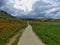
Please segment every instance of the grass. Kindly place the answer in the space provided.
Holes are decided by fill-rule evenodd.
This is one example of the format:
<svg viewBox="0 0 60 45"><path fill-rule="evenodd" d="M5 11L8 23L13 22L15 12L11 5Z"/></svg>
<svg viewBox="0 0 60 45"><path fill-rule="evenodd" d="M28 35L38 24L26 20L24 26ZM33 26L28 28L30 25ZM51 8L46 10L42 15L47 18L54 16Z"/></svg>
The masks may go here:
<svg viewBox="0 0 60 45"><path fill-rule="evenodd" d="M11 44L13 45L17 45L20 37L22 34L24 30L23 28L23 30L19 32L19 34L16 38L16 40Z"/></svg>
<svg viewBox="0 0 60 45"><path fill-rule="evenodd" d="M48 45L60 45L60 23L58 22L46 22L34 21L30 21L31 26L32 24L33 29L38 36L42 39L42 41Z"/></svg>
<svg viewBox="0 0 60 45"><path fill-rule="evenodd" d="M26 23L22 23L24 22L20 23L16 22L18 23L0 23L0 45L4 45L8 42L11 37L21 30L21 29L26 27L27 26Z"/></svg>
<svg viewBox="0 0 60 45"><path fill-rule="evenodd" d="M9 42L9 39L14 36L17 32L21 31L21 29L26 27L27 25L27 23L26 22L21 20L14 17L9 14L8 14L5 12L1 11L0 14L0 45L6 45L7 42Z"/></svg>

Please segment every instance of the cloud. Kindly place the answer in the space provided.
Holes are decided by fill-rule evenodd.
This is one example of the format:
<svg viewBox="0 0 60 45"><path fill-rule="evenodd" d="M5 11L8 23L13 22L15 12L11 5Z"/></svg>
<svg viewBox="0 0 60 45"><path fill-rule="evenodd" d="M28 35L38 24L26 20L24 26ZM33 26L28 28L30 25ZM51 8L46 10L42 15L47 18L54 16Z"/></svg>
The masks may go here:
<svg viewBox="0 0 60 45"><path fill-rule="evenodd" d="M5 1L1 0L0 1L0 9L1 9L5 11L6 11L14 16L25 16L35 18L60 18L60 0L3 0Z"/></svg>
<svg viewBox="0 0 60 45"><path fill-rule="evenodd" d="M13 8L20 9L25 11L29 10L30 12L32 10L32 6L35 1L36 0L15 0L15 2L13 6L15 7Z"/></svg>
<svg viewBox="0 0 60 45"><path fill-rule="evenodd" d="M4 1L0 0L0 8L3 4L4 6Z"/></svg>
<svg viewBox="0 0 60 45"><path fill-rule="evenodd" d="M0 9L4 10L4 11L7 11L9 13L13 14L13 16L20 16L18 14L20 14L22 15L25 14L25 15L32 10L32 6L36 2L36 0L6 0L6 1L4 1L4 2L1 0L0 2L1 2L1 4L3 4L2 6L0 6L1 8ZM5 3L4 5L3 3ZM16 13L14 14L14 13ZM3 3L2 2L3 2Z"/></svg>
<svg viewBox="0 0 60 45"><path fill-rule="evenodd" d="M59 11L60 10L60 1L58 0L56 2L55 0L41 0L36 2L35 4L33 5L33 12L31 12L31 15L32 13L37 13L35 15L37 15L38 17L42 17L42 18L60 18L60 11ZM59 12L59 13L58 13Z"/></svg>

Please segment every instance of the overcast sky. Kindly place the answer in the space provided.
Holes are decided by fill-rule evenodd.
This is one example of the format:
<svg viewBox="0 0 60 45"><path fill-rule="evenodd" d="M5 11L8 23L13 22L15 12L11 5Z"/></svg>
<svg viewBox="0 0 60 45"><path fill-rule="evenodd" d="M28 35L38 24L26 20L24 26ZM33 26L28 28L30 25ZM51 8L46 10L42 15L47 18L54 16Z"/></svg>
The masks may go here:
<svg viewBox="0 0 60 45"><path fill-rule="evenodd" d="M3 10L9 13L14 16L29 16L33 18L60 18L60 1L58 0L0 0L0 10Z"/></svg>

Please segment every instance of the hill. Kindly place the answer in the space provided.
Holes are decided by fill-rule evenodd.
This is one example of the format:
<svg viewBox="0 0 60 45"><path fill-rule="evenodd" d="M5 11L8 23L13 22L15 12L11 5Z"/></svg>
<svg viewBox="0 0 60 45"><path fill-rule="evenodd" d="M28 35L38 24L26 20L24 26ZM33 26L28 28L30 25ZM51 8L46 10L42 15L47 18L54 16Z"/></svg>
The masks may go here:
<svg viewBox="0 0 60 45"><path fill-rule="evenodd" d="M9 14L8 13L4 11L0 11L0 18L15 18Z"/></svg>
<svg viewBox="0 0 60 45"><path fill-rule="evenodd" d="M8 13L4 11L0 11L0 23L18 23L16 22L21 23L21 20L17 18L16 18L10 14L8 14Z"/></svg>

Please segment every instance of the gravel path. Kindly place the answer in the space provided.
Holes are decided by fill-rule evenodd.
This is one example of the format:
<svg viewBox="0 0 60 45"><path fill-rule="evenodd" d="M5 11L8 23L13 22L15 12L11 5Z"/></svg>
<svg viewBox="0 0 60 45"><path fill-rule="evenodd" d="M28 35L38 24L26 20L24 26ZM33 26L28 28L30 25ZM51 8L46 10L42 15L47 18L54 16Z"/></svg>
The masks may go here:
<svg viewBox="0 0 60 45"><path fill-rule="evenodd" d="M26 28L19 40L18 44L16 45L45 45L42 41L42 40L37 37L39 36L35 36L37 35L33 32L31 25L28 24L28 28L27 26Z"/></svg>

